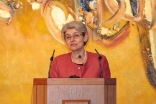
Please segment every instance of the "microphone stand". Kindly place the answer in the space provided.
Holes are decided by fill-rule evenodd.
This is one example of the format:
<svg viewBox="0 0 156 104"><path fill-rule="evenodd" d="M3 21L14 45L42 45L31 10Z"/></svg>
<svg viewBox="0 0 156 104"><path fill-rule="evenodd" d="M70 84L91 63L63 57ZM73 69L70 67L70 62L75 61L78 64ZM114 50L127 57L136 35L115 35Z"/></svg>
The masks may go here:
<svg viewBox="0 0 156 104"><path fill-rule="evenodd" d="M100 78L103 78L102 68L101 61L102 57L96 49L95 50L98 54L99 55L98 59L100 68Z"/></svg>
<svg viewBox="0 0 156 104"><path fill-rule="evenodd" d="M50 71L52 63L54 56L55 50L54 50L52 55L50 59L50 64L48 74L48 78L50 78Z"/></svg>

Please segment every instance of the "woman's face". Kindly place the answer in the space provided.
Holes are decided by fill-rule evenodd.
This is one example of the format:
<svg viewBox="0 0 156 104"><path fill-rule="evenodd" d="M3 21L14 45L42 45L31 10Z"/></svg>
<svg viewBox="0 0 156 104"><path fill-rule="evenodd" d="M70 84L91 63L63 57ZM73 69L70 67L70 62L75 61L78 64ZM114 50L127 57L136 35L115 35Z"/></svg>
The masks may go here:
<svg viewBox="0 0 156 104"><path fill-rule="evenodd" d="M84 42L86 42L88 38L88 35L84 35L83 37L83 34L75 29L67 29L67 31L65 33L64 38L66 43L68 47L71 51L75 51L82 50L84 47Z"/></svg>

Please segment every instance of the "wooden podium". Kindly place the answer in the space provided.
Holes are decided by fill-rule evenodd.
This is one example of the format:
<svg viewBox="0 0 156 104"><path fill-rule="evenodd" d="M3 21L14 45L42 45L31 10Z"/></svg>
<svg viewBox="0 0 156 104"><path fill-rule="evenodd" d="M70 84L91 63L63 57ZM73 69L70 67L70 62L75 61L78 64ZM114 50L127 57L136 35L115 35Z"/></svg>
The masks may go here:
<svg viewBox="0 0 156 104"><path fill-rule="evenodd" d="M116 104L116 78L111 78L107 79L101 78L34 78L33 87L33 104Z"/></svg>

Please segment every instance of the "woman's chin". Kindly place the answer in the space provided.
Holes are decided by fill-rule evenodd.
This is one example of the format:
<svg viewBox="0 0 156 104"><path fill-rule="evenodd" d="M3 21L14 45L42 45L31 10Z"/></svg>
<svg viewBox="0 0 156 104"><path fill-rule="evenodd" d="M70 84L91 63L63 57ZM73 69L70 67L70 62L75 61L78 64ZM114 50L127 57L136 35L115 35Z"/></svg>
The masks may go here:
<svg viewBox="0 0 156 104"><path fill-rule="evenodd" d="M80 50L80 48L74 47L70 48L71 51L76 51Z"/></svg>

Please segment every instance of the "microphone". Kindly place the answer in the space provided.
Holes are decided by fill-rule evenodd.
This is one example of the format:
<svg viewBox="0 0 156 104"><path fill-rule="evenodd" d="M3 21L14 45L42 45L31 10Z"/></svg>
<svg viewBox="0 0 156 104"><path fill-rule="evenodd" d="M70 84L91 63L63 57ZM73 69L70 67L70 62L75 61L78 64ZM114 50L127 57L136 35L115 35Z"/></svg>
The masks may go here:
<svg viewBox="0 0 156 104"><path fill-rule="evenodd" d="M55 51L54 49L52 55L50 59L50 64L48 74L48 78L50 78L50 71L52 63L54 56Z"/></svg>
<svg viewBox="0 0 156 104"><path fill-rule="evenodd" d="M53 61L55 50L53 50L53 53L51 58L49 59L52 61Z"/></svg>
<svg viewBox="0 0 156 104"><path fill-rule="evenodd" d="M98 58L99 62L102 58L102 57L96 49L95 50L99 56Z"/></svg>
<svg viewBox="0 0 156 104"><path fill-rule="evenodd" d="M78 58L82 58L80 54L78 57Z"/></svg>
<svg viewBox="0 0 156 104"><path fill-rule="evenodd" d="M80 77L75 75L71 75L71 76L68 77L70 78L80 78Z"/></svg>
<svg viewBox="0 0 156 104"><path fill-rule="evenodd" d="M102 57L96 49L95 50L99 56L98 58L100 69L100 78L104 78L103 77L102 69L101 62Z"/></svg>

